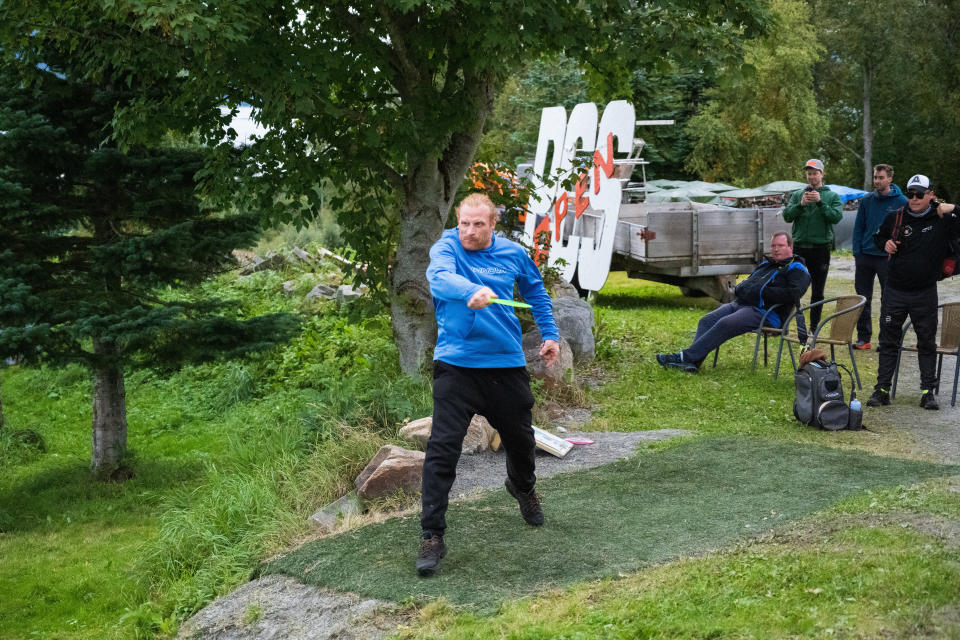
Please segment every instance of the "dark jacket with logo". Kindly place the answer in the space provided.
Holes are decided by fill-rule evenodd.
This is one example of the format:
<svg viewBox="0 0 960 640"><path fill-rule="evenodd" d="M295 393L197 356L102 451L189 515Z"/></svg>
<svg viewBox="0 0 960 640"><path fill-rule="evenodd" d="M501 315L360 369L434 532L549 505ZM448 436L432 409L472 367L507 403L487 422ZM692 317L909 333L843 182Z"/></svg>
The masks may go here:
<svg viewBox="0 0 960 640"><path fill-rule="evenodd" d="M874 236L874 243L878 248L883 249L887 240L893 239L899 243L897 252L891 255L888 274L887 285L901 291L920 291L937 284L943 261L948 254L950 238L956 238L960 232L960 220L955 213L947 214L940 218L933 207L922 217L911 216L908 208L904 207L901 224L898 229L896 224L897 212L888 215Z"/></svg>
<svg viewBox="0 0 960 640"><path fill-rule="evenodd" d="M879 194L876 190L868 194L861 199L856 216L853 235L852 246L854 256L865 254L880 256L885 256L886 252L882 249L877 249L873 241L873 236L882 223L890 213L894 213L900 208L907 205L907 200L897 185L891 184L889 192L885 195Z"/></svg>
<svg viewBox="0 0 960 640"><path fill-rule="evenodd" d="M754 307L762 311L775 304L781 304L767 319L769 325L779 329L809 286L811 281L809 273L802 258L797 255L779 262L766 257L749 277L735 287L735 299L740 304Z"/></svg>

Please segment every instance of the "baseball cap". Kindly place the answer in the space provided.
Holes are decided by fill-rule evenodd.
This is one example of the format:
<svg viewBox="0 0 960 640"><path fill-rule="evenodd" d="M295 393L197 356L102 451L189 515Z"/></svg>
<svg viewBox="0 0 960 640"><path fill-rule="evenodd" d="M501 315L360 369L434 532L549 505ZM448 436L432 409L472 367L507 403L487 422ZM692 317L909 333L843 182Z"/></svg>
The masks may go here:
<svg viewBox="0 0 960 640"><path fill-rule="evenodd" d="M818 159L810 159L804 164L804 169L811 168L816 169L822 172L824 171L824 165L822 161Z"/></svg>
<svg viewBox="0 0 960 640"><path fill-rule="evenodd" d="M910 178L907 183L906 190L926 191L930 189L930 181L928 177L920 174L916 174Z"/></svg>

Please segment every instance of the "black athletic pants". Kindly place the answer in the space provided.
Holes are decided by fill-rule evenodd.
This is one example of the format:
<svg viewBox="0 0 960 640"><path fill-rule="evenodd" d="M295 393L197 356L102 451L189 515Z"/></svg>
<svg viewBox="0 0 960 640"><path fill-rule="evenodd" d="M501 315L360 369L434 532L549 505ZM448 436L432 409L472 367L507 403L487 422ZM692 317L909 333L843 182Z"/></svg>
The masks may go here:
<svg viewBox="0 0 960 640"><path fill-rule="evenodd" d="M874 287L874 278L878 279L882 296L886 281L889 260L887 255L882 256L862 253L855 256L855 289L856 293L865 297L866 301L858 321L857 328L858 341L866 343L871 342L872 332L872 309L871 304Z"/></svg>
<svg viewBox="0 0 960 640"><path fill-rule="evenodd" d="M815 247L795 247L794 254L803 258L811 278L811 292L810 305L824 299L824 290L830 263L831 252L829 244ZM822 306L818 306L810 310L810 316L809 329L811 334L815 331L821 318Z"/></svg>
<svg viewBox="0 0 960 640"><path fill-rule="evenodd" d="M445 514L447 510L450 489L456 477L456 469L467 428L474 414L482 414L499 433L506 456L507 475L519 491L527 492L533 489L535 482L535 445L531 412L534 402L529 383L529 375L525 367L507 368L464 368L435 360L433 376L434 414L423 469L421 526L424 531L443 536L446 527Z"/></svg>
<svg viewBox="0 0 960 640"><path fill-rule="evenodd" d="M938 322L937 308L938 304L937 286L933 285L921 291L907 292L885 287L881 301L878 381L875 388L889 391L896 366L897 356L903 326L908 314L917 337L918 359L922 390L931 389L937 386L936 369L936 334Z"/></svg>

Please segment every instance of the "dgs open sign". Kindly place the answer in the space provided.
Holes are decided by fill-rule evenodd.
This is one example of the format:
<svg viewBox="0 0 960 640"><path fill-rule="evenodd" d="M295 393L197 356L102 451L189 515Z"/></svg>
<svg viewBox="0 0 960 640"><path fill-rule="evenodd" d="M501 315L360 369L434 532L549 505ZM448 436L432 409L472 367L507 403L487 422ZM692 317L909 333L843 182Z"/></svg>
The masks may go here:
<svg viewBox="0 0 960 640"><path fill-rule="evenodd" d="M621 182L614 175L614 152L629 154L633 147L635 116L633 105L625 101L614 101L607 105L600 119L595 103L580 103L573 108L568 121L565 107L560 106L543 108L533 170L534 190L529 202L524 229L524 240L532 245L539 233L545 230L551 233L551 245L547 259L552 266L560 258L567 262L561 274L569 283L576 273L580 288L596 291L602 287L609 274L615 235L621 204ZM543 176L568 175L573 169L576 152L593 152L593 163L587 171L581 173L573 191L566 192L561 185L547 185ZM580 218L588 206L602 217L593 235L584 237ZM561 230L566 217L571 213L575 218L572 232L564 244ZM552 158L546 157L552 145Z"/></svg>

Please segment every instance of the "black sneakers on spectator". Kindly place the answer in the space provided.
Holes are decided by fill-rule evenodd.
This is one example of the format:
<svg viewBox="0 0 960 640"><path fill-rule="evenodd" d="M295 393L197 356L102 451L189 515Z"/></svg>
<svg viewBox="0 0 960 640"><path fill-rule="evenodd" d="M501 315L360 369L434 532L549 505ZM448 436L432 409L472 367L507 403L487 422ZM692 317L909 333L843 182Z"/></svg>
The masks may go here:
<svg viewBox="0 0 960 640"><path fill-rule="evenodd" d="M930 410L939 410L939 405L935 395L932 390L927 389L922 391L920 405L923 409Z"/></svg>
<svg viewBox="0 0 960 640"><path fill-rule="evenodd" d="M698 373L698 364L683 362L681 353L674 353L672 354L657 354L656 357L658 363L666 369L673 368L689 373Z"/></svg>
<svg viewBox="0 0 960 640"><path fill-rule="evenodd" d="M876 389L867 401L867 406L874 407L889 405L891 401L889 392L881 388L882 389Z"/></svg>
<svg viewBox="0 0 960 640"><path fill-rule="evenodd" d="M507 490L518 502L522 516L526 523L532 526L542 526L544 523L544 517L539 497L533 489L528 493L521 493L508 478L505 482L505 486Z"/></svg>
<svg viewBox="0 0 960 640"><path fill-rule="evenodd" d="M445 557L447 549L444 543L443 537L425 531L420 543L418 558L416 562L416 568L419 575L425 577L433 575L436 571L439 565L441 559Z"/></svg>

